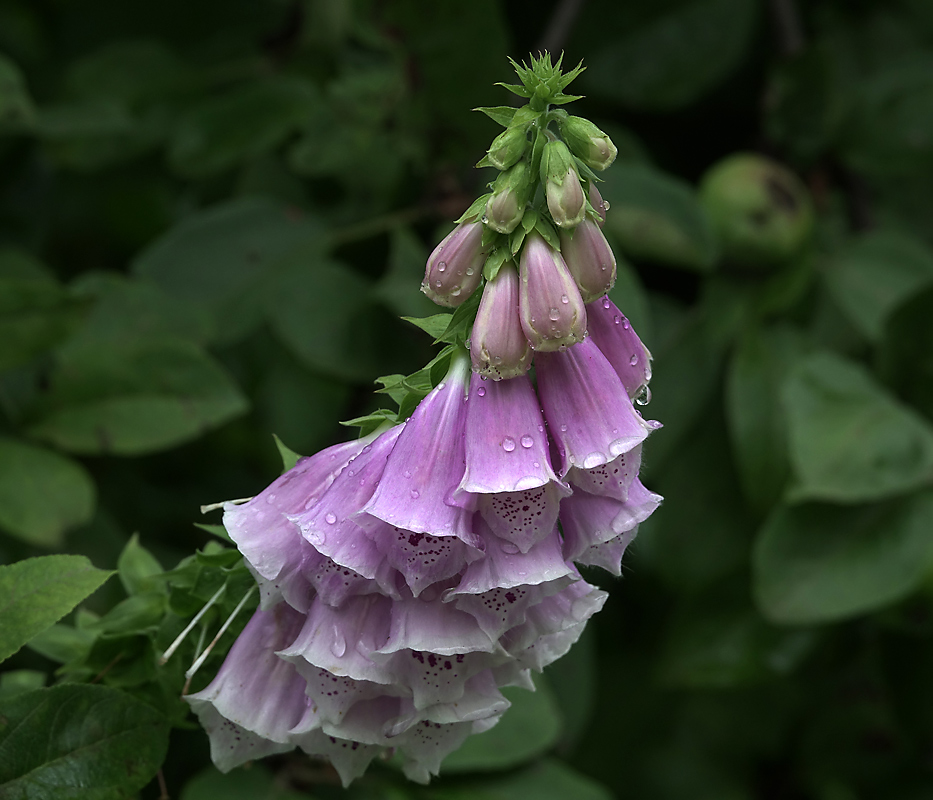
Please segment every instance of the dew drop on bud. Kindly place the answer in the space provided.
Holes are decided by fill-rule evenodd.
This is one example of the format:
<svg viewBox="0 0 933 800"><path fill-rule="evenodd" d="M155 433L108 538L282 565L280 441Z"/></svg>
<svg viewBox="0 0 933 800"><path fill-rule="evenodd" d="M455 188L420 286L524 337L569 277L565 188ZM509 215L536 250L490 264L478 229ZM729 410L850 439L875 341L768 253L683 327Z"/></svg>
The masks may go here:
<svg viewBox="0 0 933 800"><path fill-rule="evenodd" d="M627 318L623 318L622 323L624 329L627 330L630 328L630 324Z"/></svg>
<svg viewBox="0 0 933 800"><path fill-rule="evenodd" d="M465 271L465 275L470 276L474 275L475 271L473 267L468 267Z"/></svg>
<svg viewBox="0 0 933 800"><path fill-rule="evenodd" d="M486 392L486 391L485 387L480 386L477 390L477 394L480 398L481 397L485 396Z"/></svg>
<svg viewBox="0 0 933 800"><path fill-rule="evenodd" d="M636 397L635 402L639 405L644 406L650 403L651 399L651 392L649 386L644 386Z"/></svg>
<svg viewBox="0 0 933 800"><path fill-rule="evenodd" d="M638 362L638 358L637 354L633 354L630 359L629 362L632 367L636 366Z"/></svg>
<svg viewBox="0 0 933 800"><path fill-rule="evenodd" d="M606 297L604 297L602 302L604 310L605 309L609 309L611 305L610 300Z"/></svg>
<svg viewBox="0 0 933 800"><path fill-rule="evenodd" d="M557 321L560 317L559 309L555 308L551 308L549 311L549 319L553 321Z"/></svg>
<svg viewBox="0 0 933 800"><path fill-rule="evenodd" d="M603 200L602 205L603 209L607 212L610 208L610 203L607 201Z"/></svg>
<svg viewBox="0 0 933 800"><path fill-rule="evenodd" d="M443 286L441 285L443 285L441 280L437 280L435 283L435 287L439 289Z"/></svg>
<svg viewBox="0 0 933 800"><path fill-rule="evenodd" d="M566 424L562 424L560 427L561 432L565 432L568 430L568 426Z"/></svg>
<svg viewBox="0 0 933 800"><path fill-rule="evenodd" d="M410 497L413 499L418 499L420 496L420 492L416 489L411 489L410 492Z"/></svg>
<svg viewBox="0 0 933 800"><path fill-rule="evenodd" d="M455 297L459 296L461 293L461 287L459 286L454 286L451 291L451 295Z"/></svg>
<svg viewBox="0 0 933 800"><path fill-rule="evenodd" d="M522 447L526 449L531 448L533 444L533 440L531 436L526 434L521 439L521 443Z"/></svg>
<svg viewBox="0 0 933 800"><path fill-rule="evenodd" d="M561 297L561 301L564 305L569 303L569 299L568 295L564 294Z"/></svg>
<svg viewBox="0 0 933 800"><path fill-rule="evenodd" d="M442 273L446 270L447 266L446 262L444 261L439 261L437 265L437 270Z"/></svg>
<svg viewBox="0 0 933 800"><path fill-rule="evenodd" d="M502 443L502 447L506 452L510 452L514 451L515 447L515 440L511 437L505 437Z"/></svg>
<svg viewBox="0 0 933 800"><path fill-rule="evenodd" d="M325 515L325 519L328 524L335 524L337 519L335 513L329 512Z"/></svg>
<svg viewBox="0 0 933 800"><path fill-rule="evenodd" d="M618 315L614 315L613 322L617 325L621 323L621 317Z"/></svg>

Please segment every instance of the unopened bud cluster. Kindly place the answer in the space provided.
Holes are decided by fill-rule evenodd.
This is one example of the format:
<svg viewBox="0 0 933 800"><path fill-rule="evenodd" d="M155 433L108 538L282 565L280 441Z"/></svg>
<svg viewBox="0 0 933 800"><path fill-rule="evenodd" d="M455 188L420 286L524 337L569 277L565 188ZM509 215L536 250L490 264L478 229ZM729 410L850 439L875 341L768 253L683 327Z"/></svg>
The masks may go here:
<svg viewBox="0 0 933 800"><path fill-rule="evenodd" d="M459 222L459 226L440 243L428 259L422 290L437 304L454 308L464 303L486 278L470 342L474 370L497 380L521 376L531 365L531 353L561 350L583 340L588 331L585 305L607 294L616 280L616 260L601 229L607 210L597 188L595 172L610 167L618 152L608 136L588 120L567 114L560 106L577 98L562 91L581 69L564 74L547 59L534 62L531 69L517 67L523 85L507 87L530 101L516 111L506 107L480 109L507 128L495 138L479 166L491 166L500 171L487 194L477 200Z"/></svg>

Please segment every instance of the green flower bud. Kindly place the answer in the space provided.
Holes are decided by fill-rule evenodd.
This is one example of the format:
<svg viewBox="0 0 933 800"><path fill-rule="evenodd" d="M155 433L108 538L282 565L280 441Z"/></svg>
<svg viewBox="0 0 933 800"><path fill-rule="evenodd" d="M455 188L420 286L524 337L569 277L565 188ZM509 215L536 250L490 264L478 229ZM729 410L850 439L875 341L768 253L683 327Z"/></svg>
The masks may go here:
<svg viewBox="0 0 933 800"><path fill-rule="evenodd" d="M798 253L810 236L814 222L812 202L807 188L797 176L775 161L755 154L736 154L717 163L703 177L700 187L700 199L719 237L725 257L734 264L751 267L768 267L785 262Z"/></svg>
<svg viewBox="0 0 933 800"><path fill-rule="evenodd" d="M498 135L487 152L485 162L500 170L506 170L520 160L526 149L528 142L526 130L523 126L510 127Z"/></svg>
<svg viewBox="0 0 933 800"><path fill-rule="evenodd" d="M520 222L524 214L528 197L529 183L526 161L520 161L501 174L494 184L493 193L486 205L486 211L483 221L496 232L510 234Z"/></svg>
<svg viewBox="0 0 933 800"><path fill-rule="evenodd" d="M555 224L562 228L572 228L579 224L585 216L586 206L585 196L578 175L575 162L568 148L562 141L552 140L545 145L542 155L540 171L541 180L545 185L545 192L548 208Z"/></svg>
<svg viewBox="0 0 933 800"><path fill-rule="evenodd" d="M559 123L561 134L572 152L590 168L599 171L605 170L613 163L617 154L617 149L607 134L585 118L569 116Z"/></svg>

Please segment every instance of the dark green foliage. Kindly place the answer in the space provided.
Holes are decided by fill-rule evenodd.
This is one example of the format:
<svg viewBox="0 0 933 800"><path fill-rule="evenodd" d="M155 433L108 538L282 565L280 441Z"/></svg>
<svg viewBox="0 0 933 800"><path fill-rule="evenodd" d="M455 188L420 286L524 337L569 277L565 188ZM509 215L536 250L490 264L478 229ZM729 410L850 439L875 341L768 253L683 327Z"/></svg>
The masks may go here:
<svg viewBox="0 0 933 800"><path fill-rule="evenodd" d="M411 800L577 799L806 800L928 797L933 779L933 46L933 11L926 1L589 0L572 22L555 15L562 3L500 0L459 3L245 0L145 3L0 1L0 564L0 798L159 798L158 768L172 798ZM621 261L613 297L654 353L653 399L642 413L665 424L644 447L644 483L667 498L628 552L621 582L588 571L612 596L573 651L538 680L538 694L511 691L512 708L497 727L468 741L429 788L407 784L389 759L345 791L327 767L294 754L220 776L181 696L189 666L245 596L247 602L187 688L206 686L257 601L253 581L208 504L256 493L300 457L349 436L408 416L448 369L451 345L466 341L479 296L444 314L419 292L426 256L495 175L472 168L513 118L509 56L527 64L555 18L566 68L586 67L568 90L586 96L560 108L592 119L618 145L619 157L597 185L610 206L605 231ZM763 156L799 177L816 222L784 249L773 225L785 195L738 181L742 219L723 219L698 191L703 175L739 152ZM529 214L510 236L497 235L499 265L538 221ZM161 663L178 634L212 600L186 639ZM721 239L737 229L748 250Z"/></svg>

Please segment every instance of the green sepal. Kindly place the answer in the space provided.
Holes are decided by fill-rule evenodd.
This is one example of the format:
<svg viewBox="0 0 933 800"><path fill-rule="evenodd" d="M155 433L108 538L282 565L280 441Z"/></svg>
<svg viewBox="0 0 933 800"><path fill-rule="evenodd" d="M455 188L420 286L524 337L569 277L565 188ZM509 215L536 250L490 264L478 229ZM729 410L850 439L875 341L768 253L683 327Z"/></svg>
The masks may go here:
<svg viewBox="0 0 933 800"><path fill-rule="evenodd" d="M476 199L464 213L455 221L456 223L471 222L482 215L491 193L486 193Z"/></svg>
<svg viewBox="0 0 933 800"><path fill-rule="evenodd" d="M481 241L481 245L485 250L490 250L500 245L500 238L505 236L492 228L485 225Z"/></svg>
<svg viewBox="0 0 933 800"><path fill-rule="evenodd" d="M527 209L521 222L521 226L526 234L530 233L535 227L540 217L540 215L536 209L530 208Z"/></svg>
<svg viewBox="0 0 933 800"><path fill-rule="evenodd" d="M401 319L414 325L427 333L434 338L435 341L440 341L440 338L446 330L453 314L449 313L441 313L435 315L419 318L403 316Z"/></svg>
<svg viewBox="0 0 933 800"><path fill-rule="evenodd" d="M510 124L513 117L516 113L517 109L511 106L499 106L495 107L478 107L471 110L481 112L497 123L507 128Z"/></svg>
<svg viewBox="0 0 933 800"><path fill-rule="evenodd" d="M582 99L586 96L580 95L567 95L560 93L550 97L549 100L550 103L560 105Z"/></svg>
<svg viewBox="0 0 933 800"><path fill-rule="evenodd" d="M500 247L493 251L487 259L484 265L483 271L484 279L488 282L495 278L503 263L510 259L509 250L503 247Z"/></svg>
<svg viewBox="0 0 933 800"><path fill-rule="evenodd" d="M558 234L555 228L549 220L543 215L541 215L535 225L535 229L553 249L560 251L560 243Z"/></svg>
<svg viewBox="0 0 933 800"><path fill-rule="evenodd" d="M302 456L288 448L276 434L273 434L273 438L280 456L283 462L282 474L293 468L297 462Z"/></svg>
<svg viewBox="0 0 933 800"><path fill-rule="evenodd" d="M532 96L532 92L529 92L525 87L512 84L507 84L503 82L497 82L493 85L500 86L517 95L522 97L529 98Z"/></svg>
<svg viewBox="0 0 933 800"><path fill-rule="evenodd" d="M483 291L477 290L463 304L456 308L446 330L439 340L453 345L464 342L469 336L469 332L472 327Z"/></svg>
<svg viewBox="0 0 933 800"><path fill-rule="evenodd" d="M338 424L348 427L356 427L360 429L360 438L368 435L387 422L394 425L399 421L397 413L386 409L379 409L371 414L345 421L342 421Z"/></svg>
<svg viewBox="0 0 933 800"><path fill-rule="evenodd" d="M512 256L514 257L520 250L526 237L527 233L523 225L519 225L510 236L509 243L509 249Z"/></svg>
<svg viewBox="0 0 933 800"><path fill-rule="evenodd" d="M548 140L546 133L539 128L532 148L531 163L530 167L532 175L539 176L540 172L543 152Z"/></svg>

